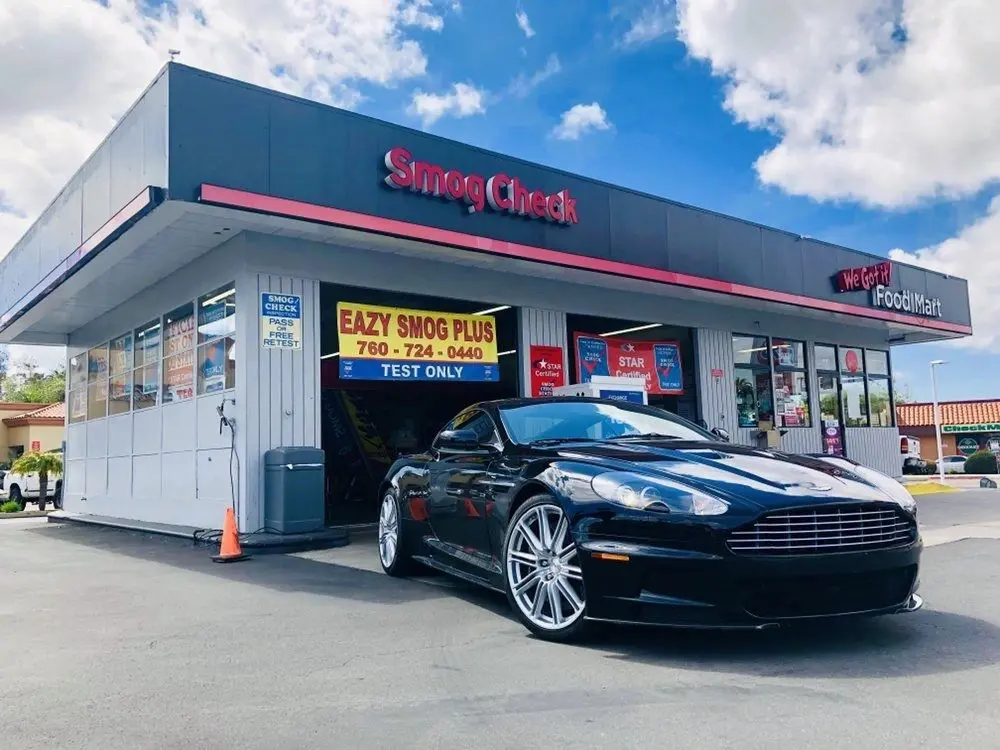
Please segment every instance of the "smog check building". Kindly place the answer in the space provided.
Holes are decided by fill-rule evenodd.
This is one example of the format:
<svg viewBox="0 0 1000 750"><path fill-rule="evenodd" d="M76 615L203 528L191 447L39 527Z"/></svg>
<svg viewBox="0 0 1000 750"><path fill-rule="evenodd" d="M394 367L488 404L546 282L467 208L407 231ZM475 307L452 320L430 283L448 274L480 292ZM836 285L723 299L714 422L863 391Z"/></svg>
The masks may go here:
<svg viewBox="0 0 1000 750"><path fill-rule="evenodd" d="M0 342L66 345L68 377L64 504L67 513L216 529L235 493L242 531L264 525L265 452L284 445L323 449L324 524L371 523L376 513L375 486L395 455L423 449L455 412L479 400L543 393L602 375L639 379L649 403L729 433L734 442L772 445L789 452L842 454L895 476L901 472L901 456L893 406L890 347L970 335L972 329L965 281L532 164L172 63L168 64L0 265ZM236 429L220 429L220 405Z"/></svg>

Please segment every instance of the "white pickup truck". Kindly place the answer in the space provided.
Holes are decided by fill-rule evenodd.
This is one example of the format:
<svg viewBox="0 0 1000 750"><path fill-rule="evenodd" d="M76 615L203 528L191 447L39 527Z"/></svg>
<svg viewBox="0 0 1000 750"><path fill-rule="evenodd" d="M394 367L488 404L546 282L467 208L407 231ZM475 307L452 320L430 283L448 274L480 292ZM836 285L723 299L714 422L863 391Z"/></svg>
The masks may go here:
<svg viewBox="0 0 1000 750"><path fill-rule="evenodd" d="M8 472L3 475L2 486L2 494L11 501L18 502L23 510L27 502L38 503L40 491L39 479L37 474L31 474L23 475L12 472ZM62 477L58 476L54 477L49 476L47 488L47 501L52 503L55 508L61 508L62 504L61 492L62 488Z"/></svg>

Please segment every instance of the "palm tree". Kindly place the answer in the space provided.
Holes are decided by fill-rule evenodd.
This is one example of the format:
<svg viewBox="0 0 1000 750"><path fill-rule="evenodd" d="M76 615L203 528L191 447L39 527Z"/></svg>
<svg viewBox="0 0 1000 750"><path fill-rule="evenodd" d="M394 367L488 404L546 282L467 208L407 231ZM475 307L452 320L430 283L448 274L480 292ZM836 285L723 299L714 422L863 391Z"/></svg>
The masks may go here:
<svg viewBox="0 0 1000 750"><path fill-rule="evenodd" d="M33 451L24 454L15 461L11 468L11 472L23 475L37 474L39 479L39 510L44 510L47 504L48 481L50 476L61 476L63 472L63 462L60 454L53 452L45 452Z"/></svg>

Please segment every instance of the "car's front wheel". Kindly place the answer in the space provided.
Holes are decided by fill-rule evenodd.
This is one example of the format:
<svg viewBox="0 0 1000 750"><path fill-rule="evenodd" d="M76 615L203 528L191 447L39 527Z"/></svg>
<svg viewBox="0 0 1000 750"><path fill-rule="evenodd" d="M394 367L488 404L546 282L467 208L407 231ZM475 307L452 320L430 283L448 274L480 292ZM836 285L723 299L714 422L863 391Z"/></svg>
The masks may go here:
<svg viewBox="0 0 1000 750"><path fill-rule="evenodd" d="M567 641L580 637L587 630L586 597L578 550L569 529L569 520L558 502L549 495L539 495L530 499L517 510L509 525L504 544L504 574L507 596L517 616L532 633L547 640Z"/></svg>
<svg viewBox="0 0 1000 750"><path fill-rule="evenodd" d="M385 573L394 577L405 577L413 572L414 564L409 551L409 541L405 536L400 503L394 491L390 489L385 492L381 503L378 524L378 547L380 562Z"/></svg>

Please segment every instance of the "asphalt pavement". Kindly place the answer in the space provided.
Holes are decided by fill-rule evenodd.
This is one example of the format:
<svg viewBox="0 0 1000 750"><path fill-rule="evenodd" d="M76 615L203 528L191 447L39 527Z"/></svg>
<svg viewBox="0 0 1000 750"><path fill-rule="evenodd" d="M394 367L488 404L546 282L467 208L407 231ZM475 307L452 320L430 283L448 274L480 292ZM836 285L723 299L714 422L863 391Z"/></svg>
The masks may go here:
<svg viewBox="0 0 1000 750"><path fill-rule="evenodd" d="M510 615L504 598L438 577L399 582L372 570L373 551L359 544L323 556L266 555L233 565L213 564L207 549L177 540L29 520L0 521L0 746L5 750L48 748L350 749L489 748L814 748L998 748L1000 682L1000 542L979 533L926 548L922 576L926 608L917 614L798 630L743 634L610 628L583 646L552 645L532 639ZM971 491L919 498L924 531L960 526L978 530L1000 522L1000 492Z"/></svg>

